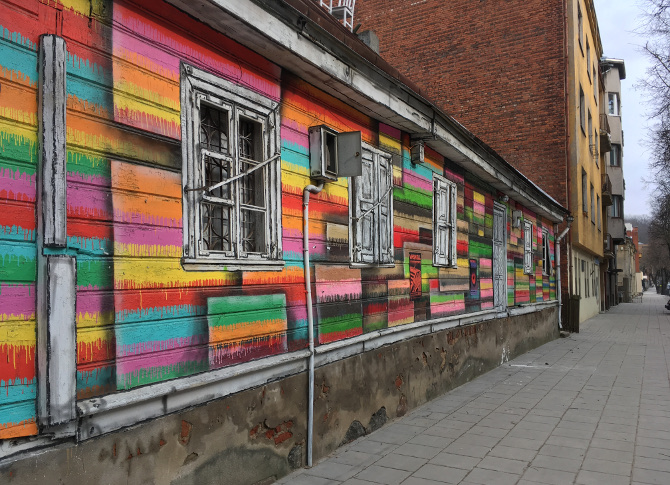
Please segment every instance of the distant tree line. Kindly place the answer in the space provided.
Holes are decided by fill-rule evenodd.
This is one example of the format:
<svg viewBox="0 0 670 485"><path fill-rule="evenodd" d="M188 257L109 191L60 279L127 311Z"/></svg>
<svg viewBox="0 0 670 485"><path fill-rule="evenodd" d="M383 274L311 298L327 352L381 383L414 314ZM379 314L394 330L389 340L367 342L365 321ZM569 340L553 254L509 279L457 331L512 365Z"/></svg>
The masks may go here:
<svg viewBox="0 0 670 485"><path fill-rule="evenodd" d="M651 61L651 65L642 84L646 91L650 113L650 127L648 137L651 156L650 166L653 172L653 184L654 188L651 206L652 211L649 219L647 256L643 252L643 264L649 273L654 276L663 286L664 294L667 294L666 286L670 275L670 0L643 0L645 22L642 28L646 39L644 50Z"/></svg>

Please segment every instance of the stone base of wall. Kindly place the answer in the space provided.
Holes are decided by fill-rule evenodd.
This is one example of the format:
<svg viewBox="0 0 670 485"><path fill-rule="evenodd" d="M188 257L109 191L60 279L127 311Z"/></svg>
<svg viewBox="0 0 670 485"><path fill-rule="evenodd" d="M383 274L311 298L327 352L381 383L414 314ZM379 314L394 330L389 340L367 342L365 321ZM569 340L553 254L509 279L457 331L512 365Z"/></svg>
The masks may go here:
<svg viewBox="0 0 670 485"><path fill-rule="evenodd" d="M0 465L0 483L7 484L141 484L179 485L230 484L266 484L304 465L306 452L307 374L301 373L200 406L80 443L65 442ZM454 328L396 343L324 365L316 370L314 453L315 461L327 455L343 444L380 427L387 421L403 415L412 409L532 349L558 337L556 306L541 311Z"/></svg>

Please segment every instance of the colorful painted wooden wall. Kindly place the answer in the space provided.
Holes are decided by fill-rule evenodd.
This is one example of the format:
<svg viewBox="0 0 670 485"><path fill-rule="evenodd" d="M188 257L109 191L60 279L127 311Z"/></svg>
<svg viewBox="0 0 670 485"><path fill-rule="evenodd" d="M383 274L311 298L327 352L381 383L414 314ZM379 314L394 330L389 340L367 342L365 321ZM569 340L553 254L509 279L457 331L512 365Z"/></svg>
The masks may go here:
<svg viewBox="0 0 670 485"><path fill-rule="evenodd" d="M306 347L307 329L302 256L302 190L309 180L308 127L323 124L342 131L360 130L364 141L394 154L394 268L349 268L349 197L347 178L330 184L309 204L317 341L320 345L387 327L485 309L493 307L492 260L492 215L495 192L431 150L427 150L425 165L412 165L409 156L409 135L369 118L227 38L158 1L64 0L58 3L34 0L0 1L0 352L0 439L36 434L35 306L36 250L35 194L37 159L37 52L40 34L57 33L67 41L67 209L68 253L77 257L77 390L80 400ZM182 269L182 193L179 83L182 60L281 102L281 146L284 270L277 272L195 272ZM528 211L523 212L534 223L534 274L524 275L522 233L508 225L508 304L513 305L555 299L555 278L541 275L541 227L553 234L552 226ZM458 184L458 267L452 270L432 266L432 173L442 174ZM518 207L510 200L508 213Z"/></svg>

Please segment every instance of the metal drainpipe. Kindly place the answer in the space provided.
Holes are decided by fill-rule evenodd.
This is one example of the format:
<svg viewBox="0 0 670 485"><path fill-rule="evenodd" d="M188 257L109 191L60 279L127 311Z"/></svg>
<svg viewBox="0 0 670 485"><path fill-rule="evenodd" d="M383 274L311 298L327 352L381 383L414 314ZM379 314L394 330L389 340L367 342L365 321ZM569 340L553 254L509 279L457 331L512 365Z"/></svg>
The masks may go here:
<svg viewBox="0 0 670 485"><path fill-rule="evenodd" d="M557 280L558 302L558 319L559 329L563 329L562 322L562 303L561 280L561 275L560 252L560 243L563 238L567 234L570 229L571 221L568 221L568 225L563 231L556 239L555 250L556 254L557 266ZM555 224L555 233L557 230L558 225Z"/></svg>
<svg viewBox="0 0 670 485"><path fill-rule="evenodd" d="M307 446L307 466L312 467L313 430L314 394L314 331L311 286L310 266L309 243L309 213L308 209L310 193L317 194L324 188L324 182L316 186L310 184L304 188L303 197L303 247L304 269L305 288L308 323L309 363L308 415Z"/></svg>

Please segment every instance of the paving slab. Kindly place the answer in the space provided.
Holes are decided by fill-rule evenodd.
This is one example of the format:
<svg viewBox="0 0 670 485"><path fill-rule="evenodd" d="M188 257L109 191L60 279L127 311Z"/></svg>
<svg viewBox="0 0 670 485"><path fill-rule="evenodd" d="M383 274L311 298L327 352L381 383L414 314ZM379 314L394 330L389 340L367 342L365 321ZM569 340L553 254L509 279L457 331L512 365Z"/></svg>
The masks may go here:
<svg viewBox="0 0 670 485"><path fill-rule="evenodd" d="M461 484L560 485L670 484L670 356L670 313L663 308L667 298L647 291L642 303L621 304L581 324L581 333L547 343L456 389L412 411L381 429L341 448L311 469L302 469L276 482L281 484L346 485L394 484L413 485Z"/></svg>

